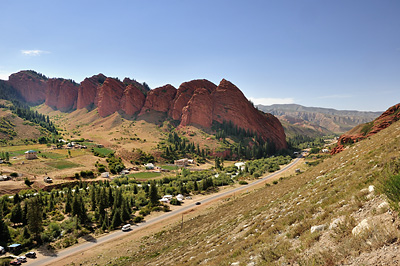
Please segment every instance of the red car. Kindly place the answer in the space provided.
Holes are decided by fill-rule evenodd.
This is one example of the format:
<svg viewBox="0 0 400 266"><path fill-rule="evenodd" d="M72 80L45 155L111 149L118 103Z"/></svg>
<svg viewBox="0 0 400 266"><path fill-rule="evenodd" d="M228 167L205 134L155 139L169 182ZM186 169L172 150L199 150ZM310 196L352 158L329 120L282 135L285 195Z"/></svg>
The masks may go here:
<svg viewBox="0 0 400 266"><path fill-rule="evenodd" d="M10 265L21 265L21 262L17 260L14 260L10 262Z"/></svg>

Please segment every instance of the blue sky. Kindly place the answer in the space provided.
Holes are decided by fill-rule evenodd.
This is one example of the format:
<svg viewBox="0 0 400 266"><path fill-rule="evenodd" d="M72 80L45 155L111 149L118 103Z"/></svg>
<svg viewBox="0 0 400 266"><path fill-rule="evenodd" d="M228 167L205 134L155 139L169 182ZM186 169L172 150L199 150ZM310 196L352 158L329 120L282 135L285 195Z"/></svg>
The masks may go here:
<svg viewBox="0 0 400 266"><path fill-rule="evenodd" d="M218 84L223 77L238 86L254 103L296 103L304 105L342 109L382 111L400 101L400 0L371 1L367 0L337 0L333 1L285 0L268 1L186 0L77 1L73 0L31 1L2 0L0 4L1 13L0 20L0 79L7 79L9 74L26 69L32 69L51 77L71 78L78 82L89 76L102 73L108 76L123 78L128 77L148 83L152 89L169 83L177 87L184 81L204 78Z"/></svg>

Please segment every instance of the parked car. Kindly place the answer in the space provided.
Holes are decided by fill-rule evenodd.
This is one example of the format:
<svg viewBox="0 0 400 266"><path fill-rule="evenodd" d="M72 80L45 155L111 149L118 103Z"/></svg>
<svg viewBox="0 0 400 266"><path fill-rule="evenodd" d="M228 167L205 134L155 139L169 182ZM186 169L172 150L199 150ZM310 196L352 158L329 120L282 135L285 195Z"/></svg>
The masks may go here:
<svg viewBox="0 0 400 266"><path fill-rule="evenodd" d="M21 262L22 263L27 262L27 258L24 256L21 256L17 257L17 260Z"/></svg>
<svg viewBox="0 0 400 266"><path fill-rule="evenodd" d="M29 252L24 255L29 258L36 258L36 252L32 251Z"/></svg>
<svg viewBox="0 0 400 266"><path fill-rule="evenodd" d="M5 248L1 246L0 247L0 254L6 253L5 252Z"/></svg>
<svg viewBox="0 0 400 266"><path fill-rule="evenodd" d="M122 231L129 231L131 229L131 225L129 224L127 224L122 227Z"/></svg>
<svg viewBox="0 0 400 266"><path fill-rule="evenodd" d="M202 203L200 202L196 202L195 205L200 205Z"/></svg>
<svg viewBox="0 0 400 266"><path fill-rule="evenodd" d="M21 262L17 260L14 260L10 262L10 265L21 265Z"/></svg>

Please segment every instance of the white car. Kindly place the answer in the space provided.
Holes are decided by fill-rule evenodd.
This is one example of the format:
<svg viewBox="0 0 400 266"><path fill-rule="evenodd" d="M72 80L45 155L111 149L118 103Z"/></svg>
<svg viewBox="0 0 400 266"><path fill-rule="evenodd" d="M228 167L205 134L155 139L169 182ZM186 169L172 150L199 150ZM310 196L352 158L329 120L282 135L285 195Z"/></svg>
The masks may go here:
<svg viewBox="0 0 400 266"><path fill-rule="evenodd" d="M129 231L131 229L131 225L129 224L127 224L122 227L122 231Z"/></svg>

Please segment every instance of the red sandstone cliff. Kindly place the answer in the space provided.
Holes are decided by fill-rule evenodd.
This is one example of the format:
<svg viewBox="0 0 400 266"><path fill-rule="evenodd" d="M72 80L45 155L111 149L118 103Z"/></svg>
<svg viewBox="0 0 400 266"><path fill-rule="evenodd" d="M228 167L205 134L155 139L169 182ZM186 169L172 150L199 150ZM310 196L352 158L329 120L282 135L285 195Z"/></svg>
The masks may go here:
<svg viewBox="0 0 400 266"><path fill-rule="evenodd" d="M122 83L119 79L109 78L101 74L87 78L79 85L69 80L61 79L46 79L45 77L32 71L24 71L11 75L10 84L16 88L28 102L32 103L43 101L50 107L64 111L85 108L91 109L97 107L98 113L103 118L115 112L121 111L130 116L136 115L140 116L153 111L164 113L173 119L180 121L180 127L192 125L210 128L213 122L231 121L238 127L255 132L265 140L270 140L274 142L278 150L287 147L283 128L278 119L269 114L265 114L255 108L235 85L226 80L222 80L218 86L207 80L195 80L183 83L177 89L171 85L167 85L148 91L148 87L126 77Z"/></svg>
<svg viewBox="0 0 400 266"><path fill-rule="evenodd" d="M97 96L98 102L97 104L98 108L98 112L101 117L105 117L121 109L120 104L122 97L123 97L125 88L122 82L116 79L112 78L107 78L103 84L98 90L98 94Z"/></svg>
<svg viewBox="0 0 400 266"><path fill-rule="evenodd" d="M236 125L244 129L248 129L255 132L265 140L269 139L275 143L277 149L287 148L286 137L282 126L278 119L269 114L265 114L258 110L252 105L238 88L230 82L224 79L223 79L212 95L213 101L213 120L217 121L221 123L224 121L231 121Z"/></svg>
<svg viewBox="0 0 400 266"><path fill-rule="evenodd" d="M107 77L100 73L89 78L85 78L85 80L81 82L78 91L77 105L77 109L88 108L92 107L93 106L97 106L97 98L98 88L103 84Z"/></svg>
<svg viewBox="0 0 400 266"><path fill-rule="evenodd" d="M56 79L50 79L45 83L47 84L46 99L45 104L53 108L63 111L70 111L76 108L76 104L78 92L78 84L73 83L72 81L58 78Z"/></svg>
<svg viewBox="0 0 400 266"><path fill-rule="evenodd" d="M217 86L211 82L207 80L203 79L199 80L195 80L187 82L182 83L178 89L176 93L176 97L174 98L171 110L169 111L169 115L175 120L180 120L182 115L183 108L187 105L189 101L192 97L196 89L203 88L209 92L209 93L213 92L216 88Z"/></svg>
<svg viewBox="0 0 400 266"><path fill-rule="evenodd" d="M25 100L30 103L37 104L44 102L46 98L46 94L47 86L46 84L47 78L44 77L33 71L20 71L9 76L9 84L16 89Z"/></svg>
<svg viewBox="0 0 400 266"><path fill-rule="evenodd" d="M388 127L393 123L400 120L400 103L391 107L381 115L372 122L360 125L340 136L336 147L331 150L331 154L335 154L340 152L346 149L344 145L357 142L377 133L382 130Z"/></svg>
<svg viewBox="0 0 400 266"><path fill-rule="evenodd" d="M121 100L121 108L126 114L131 116L136 114L140 112L145 102L146 97L140 89L135 86L130 84L126 88L124 92L124 94Z"/></svg>
<svg viewBox="0 0 400 266"><path fill-rule="evenodd" d="M176 88L169 84L166 85L152 90L150 90L147 94L147 96L143 107L139 115L142 115L151 110L157 111L160 112L167 112L170 110L171 106L176 94Z"/></svg>

